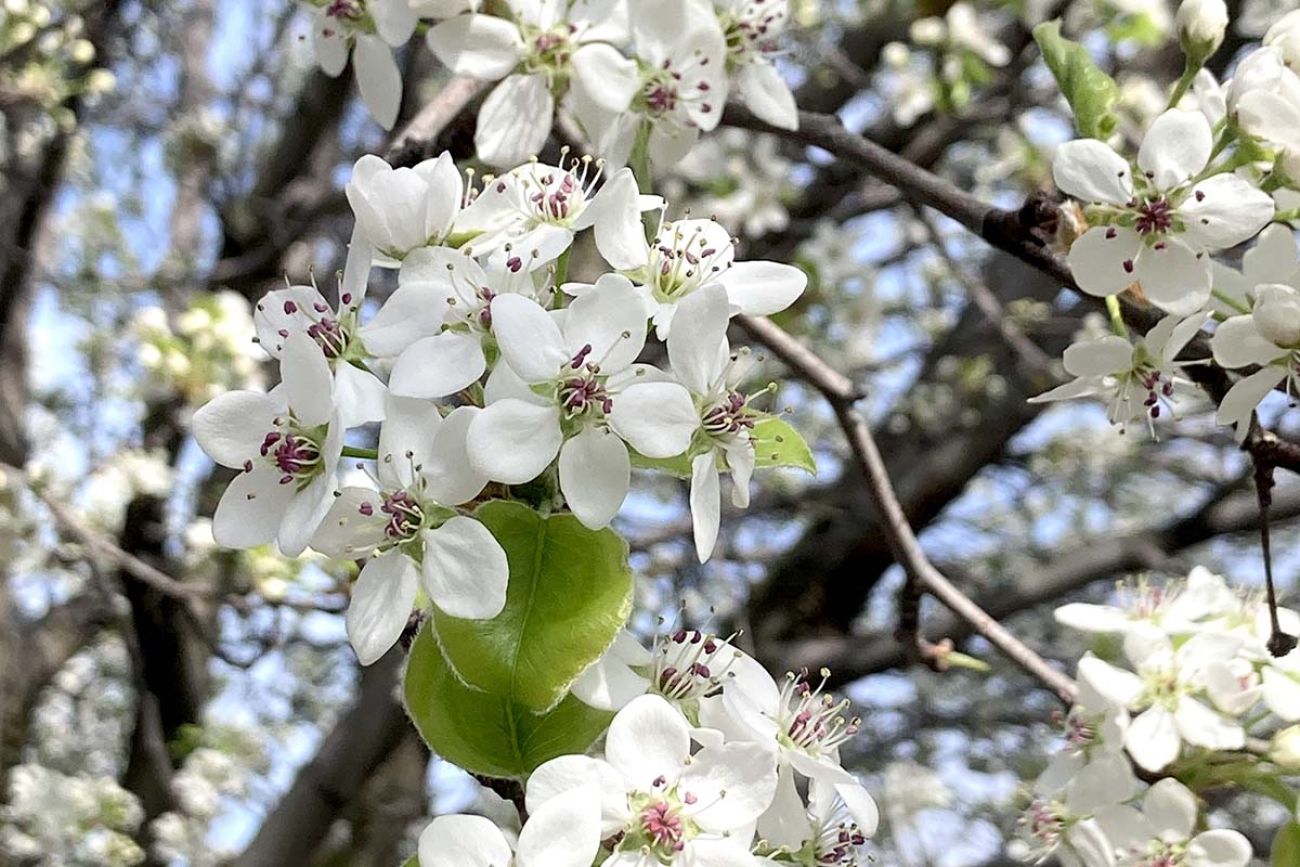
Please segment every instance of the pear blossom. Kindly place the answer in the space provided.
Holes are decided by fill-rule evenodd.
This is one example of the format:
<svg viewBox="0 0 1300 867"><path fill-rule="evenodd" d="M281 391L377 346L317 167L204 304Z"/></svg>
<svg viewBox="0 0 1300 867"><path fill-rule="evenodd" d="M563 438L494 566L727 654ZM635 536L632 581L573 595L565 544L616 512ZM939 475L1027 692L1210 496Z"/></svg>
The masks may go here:
<svg viewBox="0 0 1300 867"><path fill-rule="evenodd" d="M438 158L423 161L412 167L393 167L380 157L367 154L357 161L345 188L346 197L357 221L357 227L377 252L376 264L386 267L396 267L413 249L449 243L458 216L465 201L465 184L450 154L444 151Z"/></svg>
<svg viewBox="0 0 1300 867"><path fill-rule="evenodd" d="M1264 36L1264 45L1276 48L1282 53L1288 66L1293 69L1300 70L1300 10L1293 10L1282 17L1272 24Z"/></svg>
<svg viewBox="0 0 1300 867"><path fill-rule="evenodd" d="M629 445L650 458L667 458L685 452L696 424L696 412L687 390L671 382L658 383L661 401L638 412L612 415L621 390L639 377L632 364L645 342L646 328L643 310L629 281L617 274L604 275L591 293L573 301L560 324L536 302L519 295L496 296L490 306L493 328L502 357L488 386L497 397L472 422L469 433L469 458L476 468L490 478L510 485L533 480L559 455L559 486L576 517L595 530L608 524L625 499L630 483Z"/></svg>
<svg viewBox="0 0 1300 867"><path fill-rule="evenodd" d="M1100 812L1098 822L1118 852L1117 867L1245 867L1252 860L1253 850L1248 840L1236 830L1213 829L1195 833L1200 811L1194 793L1176 779L1166 778L1156 782L1144 794L1141 812L1124 805L1114 805Z"/></svg>
<svg viewBox="0 0 1300 867"><path fill-rule="evenodd" d="M1217 51L1224 39L1229 21L1229 13L1224 0L1182 0L1175 17L1175 23L1184 52L1193 64L1202 63Z"/></svg>
<svg viewBox="0 0 1300 867"><path fill-rule="evenodd" d="M586 156L569 160L567 165L555 166L532 162L514 169L490 182L459 218L456 229L475 235L470 247L474 256L492 256L497 266L529 273L550 264L570 248L577 232L592 227L598 252L618 271L643 267L648 260L640 214L661 204L660 198L639 195L635 178L630 169L622 169L605 176L605 162Z"/></svg>
<svg viewBox="0 0 1300 867"><path fill-rule="evenodd" d="M531 274L506 268L486 270L466 253L438 247L415 250L402 262L397 293L410 292L419 306L404 320L393 324L409 332L414 325L432 318L435 326L424 329L402 348L390 374L389 387L396 394L409 397L439 398L456 393L479 380L488 367L487 350L495 346L490 304L497 295L509 294L536 297Z"/></svg>
<svg viewBox="0 0 1300 867"><path fill-rule="evenodd" d="M1012 847L1023 860L1039 863L1054 855L1062 864L1071 867L1114 867L1114 846L1101 827L1100 816L1113 807L1131 798L1138 792L1140 785L1124 756L1112 753L1104 755L1086 764L1070 777L1060 781L1057 789L1039 789L1019 819L1019 845Z"/></svg>
<svg viewBox="0 0 1300 867"><path fill-rule="evenodd" d="M334 391L342 422L347 427L383 420L386 386L366 367L367 351L364 344L368 329L360 324L359 315L366 292L371 249L359 233L354 233L346 264L340 280L338 306L332 309L315 285L299 285L269 292L256 305L253 320L259 345L274 358L281 358L287 337L295 333L307 334L318 345L334 374Z"/></svg>
<svg viewBox="0 0 1300 867"><path fill-rule="evenodd" d="M1200 329L1208 317L1202 313L1186 317L1166 316L1143 337L1132 343L1129 338L1113 334L1076 342L1064 351L1063 366L1075 379L1028 400L1033 403L1089 397L1105 398L1109 421L1123 429L1131 420L1146 419L1154 436L1154 422L1167 409L1176 416L1175 401L1194 392L1193 384L1181 372L1186 363L1175 360Z"/></svg>
<svg viewBox="0 0 1300 867"><path fill-rule="evenodd" d="M317 343L304 332L292 332L279 347L282 383L269 393L233 391L222 394L196 412L192 422L193 434L204 451L220 465L241 470L224 492L213 517L213 537L220 546L249 549L277 539L281 552L292 557L302 553L330 506L343 445L343 426L335 402L334 377Z"/></svg>
<svg viewBox="0 0 1300 867"><path fill-rule="evenodd" d="M599 793L592 787L581 787L558 795L533 808L514 845L491 819L474 815L437 816L421 833L418 844L419 867L590 867L600 848Z"/></svg>
<svg viewBox="0 0 1300 867"><path fill-rule="evenodd" d="M1170 313L1187 315L1201 308L1211 296L1211 265L1206 253L1238 245L1252 237L1270 221L1275 209L1271 198L1239 175L1208 169L1214 145L1210 123L1202 113L1171 108L1151 123L1139 151L1136 168L1099 140L1082 138L1059 146L1052 164L1057 187L1082 202L1090 203L1089 218L1094 225L1070 246L1069 263L1081 290L1095 296L1118 294L1137 282L1148 299Z"/></svg>
<svg viewBox="0 0 1300 867"><path fill-rule="evenodd" d="M339 491L310 544L318 551L332 557L369 558L353 587L346 618L347 633L363 666L380 658L398 639L405 627L421 583L433 604L451 616L475 619L494 618L504 607L509 570L506 556L499 543L482 524L452 508L476 497L487 480L474 472L466 458L466 434L478 408L460 407L443 419L435 404L417 399L390 397L387 418L381 431L377 479L379 490L349 486Z"/></svg>
<svg viewBox="0 0 1300 867"><path fill-rule="evenodd" d="M605 710L618 710L635 698L648 692L659 695L682 710L693 709L701 699L718 694L729 676L731 667L740 654L731 644L731 640L692 629L680 629L657 637L654 648L648 651L627 632L620 633L611 647L574 682L571 692L586 704Z"/></svg>
<svg viewBox="0 0 1300 867"><path fill-rule="evenodd" d="M784 31L790 17L789 0L712 0L727 44L727 66L740 97L757 116L776 127L793 130L798 128L798 113L793 93L774 63L778 40Z"/></svg>
<svg viewBox="0 0 1300 867"><path fill-rule="evenodd" d="M776 867L789 861L779 861L771 856L778 853L811 852L814 864L842 867L866 867L874 861L864 849L866 841L875 834L879 824L879 811L874 801L865 790L846 790L820 780L810 782L807 806L797 797L782 806L793 814L780 824L795 830L784 840L765 837L765 841L772 850L759 860L764 867Z"/></svg>
<svg viewBox="0 0 1300 867"><path fill-rule="evenodd" d="M581 764L599 776L600 805L615 826L611 853L601 867L647 867L651 865L686 865L693 867L729 867L754 864L748 839L755 820L771 805L777 776L772 752L753 742L707 746L692 755L690 727L680 713L659 696L645 695L633 700L616 715L608 730L603 760L587 760ZM555 789L554 779L571 780L575 772L572 757L561 757L539 767L528 781L529 792Z"/></svg>
<svg viewBox="0 0 1300 867"><path fill-rule="evenodd" d="M401 101L402 77L391 50L404 45L414 32L418 18L406 0L304 0L313 17L313 43L318 63L327 76L335 77L342 73L351 53L361 94L376 121L386 129L391 129L396 120Z"/></svg>
<svg viewBox="0 0 1300 867"><path fill-rule="evenodd" d="M1137 672L1124 670L1090 655L1080 661L1080 670L1089 669L1089 677L1105 698L1136 713L1124 735L1125 747L1136 763L1148 771L1158 772L1178 758L1183 742L1210 750L1236 750L1244 744L1245 734L1242 726L1210 707L1199 696L1206 690L1206 673L1214 663L1232 655L1240 641L1214 632L1194 635L1176 649L1167 636L1145 633L1129 633L1125 640L1125 650Z"/></svg>
<svg viewBox="0 0 1300 867"><path fill-rule="evenodd" d="M632 4L631 33L638 77L630 104L616 110L578 90L572 94L572 112L596 150L613 165L626 165L640 136L644 138L647 155L655 166L671 166L686 156L702 133L717 128L728 93L728 44L717 17L703 0L665 0L661 2ZM780 101L772 92L774 67L766 65L749 73L763 89L754 92L761 102Z"/></svg>
<svg viewBox="0 0 1300 867"><path fill-rule="evenodd" d="M744 369L731 361L725 334L730 316L726 290L716 283L687 296L678 306L680 322L667 339L668 354L674 375L690 393L700 416L691 452L691 506L695 544L699 562L706 562L714 549L720 525L720 466L727 468L733 475L733 504L742 509L749 503L749 482L757 460L750 432L759 416L750 405L750 397L736 388ZM656 402L659 383L636 383L626 388L613 411L615 422L622 413L637 413Z"/></svg>
<svg viewBox="0 0 1300 867"><path fill-rule="evenodd" d="M426 38L432 52L453 72L487 80L502 80L486 98L479 113L474 145L480 159L494 166L514 166L541 151L551 130L556 102L569 84L587 98L613 112L625 110L637 86L637 66L617 49L628 37L626 0L577 0L573 2L505 0L513 21L478 13L452 17L431 28Z"/></svg>
<svg viewBox="0 0 1300 867"><path fill-rule="evenodd" d="M628 274L637 285L660 340L668 340L678 304L685 298L707 286L722 285L730 305L729 316L738 313L759 316L771 315L789 308L802 294L807 284L807 275L795 266L763 260L736 262L734 258L734 239L714 220L685 219L671 222L662 221L647 249L647 267ZM585 287L565 286L566 292L583 292Z"/></svg>
<svg viewBox="0 0 1300 867"><path fill-rule="evenodd" d="M1213 359L1223 368L1234 369L1258 365L1260 369L1238 380L1220 402L1217 417L1219 423L1236 425L1238 441L1243 441L1249 430L1252 413L1259 402L1281 383L1285 383L1287 394L1294 394L1298 380L1300 355L1300 290L1293 286L1277 283L1258 286L1254 292L1255 302L1250 313L1232 317L1220 324L1212 339Z"/></svg>
<svg viewBox="0 0 1300 867"><path fill-rule="evenodd" d="M1098 633L1124 633L1134 629L1156 627L1170 634L1185 634L1201 629L1200 621L1221 615L1235 605L1237 599L1222 577L1201 566L1195 566L1184 581L1158 585L1145 581L1120 589L1121 605L1104 605L1085 603L1068 603L1055 609L1054 616L1058 622L1082 631Z"/></svg>
<svg viewBox="0 0 1300 867"><path fill-rule="evenodd" d="M1294 233L1285 225L1275 222L1263 230L1249 250L1243 254L1239 270L1218 262L1214 263L1214 284L1217 293L1230 301L1231 305L1223 304L1218 308L1230 316L1249 309L1256 287L1266 284L1283 284L1300 287L1300 249L1297 245Z"/></svg>

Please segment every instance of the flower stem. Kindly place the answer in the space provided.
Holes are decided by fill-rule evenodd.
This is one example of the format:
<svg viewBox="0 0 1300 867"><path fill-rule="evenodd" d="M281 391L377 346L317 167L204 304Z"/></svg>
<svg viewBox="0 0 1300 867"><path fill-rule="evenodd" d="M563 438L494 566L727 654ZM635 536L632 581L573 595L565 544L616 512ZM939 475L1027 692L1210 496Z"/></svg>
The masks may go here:
<svg viewBox="0 0 1300 867"><path fill-rule="evenodd" d="M376 449L371 449L348 446L343 446L342 453L342 457L376 460L378 459L378 453Z"/></svg>
<svg viewBox="0 0 1300 867"><path fill-rule="evenodd" d="M1196 75L1200 68L1200 64L1193 64L1189 59L1185 66L1184 70L1171 95L1167 108L1171 109L1177 106L1190 87Z"/></svg>
<svg viewBox="0 0 1300 867"><path fill-rule="evenodd" d="M1287 223L1300 220L1300 207L1286 210L1277 211L1274 217L1274 221L1283 223Z"/></svg>
<svg viewBox="0 0 1300 867"><path fill-rule="evenodd" d="M1127 327L1123 319L1118 297L1115 295L1107 295L1105 300L1107 309L1110 316L1110 322L1112 330L1116 335L1123 337L1127 339L1129 335Z"/></svg>
<svg viewBox="0 0 1300 867"><path fill-rule="evenodd" d="M1211 295L1219 302L1233 310L1243 314L1248 314L1252 311L1238 299L1232 297L1222 290L1217 289L1213 289Z"/></svg>

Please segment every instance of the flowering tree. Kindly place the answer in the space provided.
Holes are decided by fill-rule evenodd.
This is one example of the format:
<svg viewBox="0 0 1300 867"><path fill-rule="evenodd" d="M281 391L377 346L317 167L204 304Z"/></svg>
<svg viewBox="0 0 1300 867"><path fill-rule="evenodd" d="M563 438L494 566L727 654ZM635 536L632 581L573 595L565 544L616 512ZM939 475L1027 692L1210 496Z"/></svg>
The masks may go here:
<svg viewBox="0 0 1300 867"><path fill-rule="evenodd" d="M1285 607L1300 461L1291 400L1300 371L1300 14L1266 2L826 3L774 0L308 0L268 10L262 4L10 3L0 19L6 245L0 251L0 539L3 543L0 854L16 864L412 864L424 867L695 867L1043 863L1088 867L1300 865L1300 615Z"/></svg>

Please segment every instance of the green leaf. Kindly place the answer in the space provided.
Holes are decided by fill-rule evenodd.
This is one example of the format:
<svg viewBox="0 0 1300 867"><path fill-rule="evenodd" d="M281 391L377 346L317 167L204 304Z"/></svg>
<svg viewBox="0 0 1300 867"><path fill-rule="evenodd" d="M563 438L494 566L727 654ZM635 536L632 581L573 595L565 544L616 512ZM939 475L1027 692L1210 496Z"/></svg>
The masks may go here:
<svg viewBox="0 0 1300 867"><path fill-rule="evenodd" d="M418 859L418 855L413 855L402 863L401 867L420 867Z"/></svg>
<svg viewBox="0 0 1300 867"><path fill-rule="evenodd" d="M435 610L434 625L443 651L456 674L467 684L536 711L545 711L561 700L574 679L610 646L631 611L633 580L627 561L627 545L613 530L588 530L571 514L542 515L520 502L494 501L479 507L475 516L492 532L508 556L510 576L505 609L492 620L457 619Z"/></svg>
<svg viewBox="0 0 1300 867"><path fill-rule="evenodd" d="M1083 46L1061 36L1060 20L1041 23L1034 28L1033 35L1039 46L1046 64L1056 80L1060 89L1072 108L1078 130L1084 136L1103 139L1113 133L1117 121L1112 111L1119 98L1119 90L1114 80L1097 66Z"/></svg>
<svg viewBox="0 0 1300 867"><path fill-rule="evenodd" d="M779 417L769 416L757 422L751 432L756 452L756 466L760 468L769 467L796 467L802 469L815 476L817 472L815 460L809 447L803 437L791 426Z"/></svg>
<svg viewBox="0 0 1300 867"><path fill-rule="evenodd" d="M432 752L470 772L490 777L523 777L546 761L560 755L582 753L606 730L613 715L587 706L571 695L550 711L541 715L507 699L474 690L461 683L446 661L431 630L431 624L426 622L412 645L402 688L407 713Z"/></svg>
<svg viewBox="0 0 1300 867"><path fill-rule="evenodd" d="M686 453L671 458L659 459L647 457L629 448L632 465L637 468L664 472L679 478L688 479L692 476L691 459Z"/></svg>
<svg viewBox="0 0 1300 867"><path fill-rule="evenodd" d="M1270 864L1274 867L1294 867L1300 863L1300 823L1292 821L1280 828L1273 839Z"/></svg>

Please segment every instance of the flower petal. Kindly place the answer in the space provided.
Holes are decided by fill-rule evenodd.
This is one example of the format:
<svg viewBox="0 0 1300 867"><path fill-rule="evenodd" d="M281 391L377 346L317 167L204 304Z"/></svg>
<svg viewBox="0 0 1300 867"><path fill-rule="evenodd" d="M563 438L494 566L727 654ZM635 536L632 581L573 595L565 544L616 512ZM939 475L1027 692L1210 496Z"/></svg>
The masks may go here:
<svg viewBox="0 0 1300 867"><path fill-rule="evenodd" d="M654 781L663 776L669 782L675 781L690 755L690 729L682 715L658 695L646 695L633 699L613 720L608 731L605 751L607 761L622 774L628 790L648 793L654 790Z"/></svg>
<svg viewBox="0 0 1300 867"><path fill-rule="evenodd" d="M524 45L518 27L503 18L487 15L469 14L450 18L432 27L426 35L427 44L436 57L452 72L489 81L501 79L511 73L519 63L524 53Z"/></svg>
<svg viewBox="0 0 1300 867"><path fill-rule="evenodd" d="M508 294L495 297L491 304L492 325L502 356L511 369L527 382L540 383L556 379L561 369L570 359L569 347L555 319L535 301L516 294ZM593 349L593 360L601 356ZM573 350L582 348L580 342Z"/></svg>
<svg viewBox="0 0 1300 867"><path fill-rule="evenodd" d="M288 403L300 423L309 428L324 424L333 416L333 376L322 350L306 333L296 332L285 338L280 367L282 383Z"/></svg>
<svg viewBox="0 0 1300 867"><path fill-rule="evenodd" d="M589 529L600 529L607 526L621 507L630 487L630 458L625 444L619 437L606 430L594 427L588 427L564 443L559 453L559 475L560 487L570 508L578 519Z"/></svg>
<svg viewBox="0 0 1300 867"><path fill-rule="evenodd" d="M472 406L463 406L454 410L444 419L433 439L431 451L423 462L423 474L429 495L436 501L445 505L458 505L474 499L482 490L489 478L475 469L468 455L469 426L480 410Z"/></svg>
<svg viewBox="0 0 1300 867"><path fill-rule="evenodd" d="M417 595L418 575L415 564L405 555L396 551L369 559L351 589L351 596L345 618L348 637L362 665L370 665L382 657L397 641L406 626Z"/></svg>
<svg viewBox="0 0 1300 867"><path fill-rule="evenodd" d="M1192 835L1199 812L1195 795L1186 786L1172 778L1165 778L1154 783L1144 796L1142 810L1154 833L1165 841L1172 842L1188 840Z"/></svg>
<svg viewBox="0 0 1300 867"><path fill-rule="evenodd" d="M476 519L455 515L439 528L423 531L420 536L424 544L423 584L434 604L450 616L473 619L494 618L504 608L510 568L505 553L491 532Z"/></svg>
<svg viewBox="0 0 1300 867"><path fill-rule="evenodd" d="M438 398L453 394L477 381L486 369L486 361L478 335L456 331L447 331L437 335L420 339L412 344L399 356L390 376L389 388L395 395L417 398Z"/></svg>
<svg viewBox="0 0 1300 867"><path fill-rule="evenodd" d="M718 277L717 281L726 288L730 302L740 308L741 313L756 316L769 316L785 310L800 297L807 285L807 276L800 268L780 263L759 260L735 263Z"/></svg>
<svg viewBox="0 0 1300 867"><path fill-rule="evenodd" d="M727 362L726 332L730 316L729 300L725 289L717 284L711 284L683 298L677 305L681 317L667 338L667 350L674 375L695 395L709 395L721 378Z"/></svg>
<svg viewBox="0 0 1300 867"><path fill-rule="evenodd" d="M195 412L191 424L191 431L203 451L220 465L233 468L243 468L246 461L258 457L261 445L267 433L273 429L275 420L284 410L283 404L268 394L243 390L222 393Z"/></svg>
<svg viewBox="0 0 1300 867"><path fill-rule="evenodd" d="M1096 226L1090 229L1074 242L1069 251L1068 263L1079 286L1085 292L1096 297L1119 293L1135 281L1134 270L1137 253L1142 246L1141 238L1134 230L1123 227Z"/></svg>
<svg viewBox="0 0 1300 867"><path fill-rule="evenodd" d="M770 745L754 743L732 743L699 751L680 777L679 789L697 797L691 812L692 819L705 831L720 834L736 830L757 821L774 799L777 784L776 751Z"/></svg>
<svg viewBox="0 0 1300 867"><path fill-rule="evenodd" d="M1170 238L1151 247L1144 247L1137 255L1134 274L1147 298L1165 311L1179 315L1189 315L1200 309L1209 301L1212 287L1212 273L1209 256L1199 255L1180 240Z"/></svg>
<svg viewBox="0 0 1300 867"><path fill-rule="evenodd" d="M1124 744L1134 761L1142 768L1153 773L1162 770L1178 757L1181 746L1181 739L1172 714L1159 704L1149 708L1133 719L1124 736Z"/></svg>
<svg viewBox="0 0 1300 867"><path fill-rule="evenodd" d="M502 168L520 164L541 151L550 132L554 113L554 100L544 74L525 75L514 74L503 80L489 95L479 110L475 142L479 158L488 164Z"/></svg>
<svg viewBox="0 0 1300 867"><path fill-rule="evenodd" d="M1233 247L1252 238L1272 220L1275 210L1273 198L1244 179L1232 174L1217 174L1193 187L1192 194L1176 211L1186 224L1185 235L1193 246L1211 250Z"/></svg>
<svg viewBox="0 0 1300 867"><path fill-rule="evenodd" d="M226 548L244 549L266 544L274 539L294 491L293 484L280 485L280 472L265 462L257 462L251 472L242 472L233 479L219 501L213 517L212 534L217 544Z"/></svg>
<svg viewBox="0 0 1300 867"><path fill-rule="evenodd" d="M373 36L362 35L357 37L353 52L354 68L360 92L364 101L377 123L386 130L392 129L400 109L402 89L402 78L391 48L382 40Z"/></svg>
<svg viewBox="0 0 1300 867"><path fill-rule="evenodd" d="M1128 339L1115 335L1106 336L1073 344L1063 352L1063 366L1067 372L1077 377L1110 375L1129 370L1133 364L1133 347Z"/></svg>
<svg viewBox="0 0 1300 867"><path fill-rule="evenodd" d="M437 816L419 836L418 857L420 867L499 867L511 864L513 856L510 846L503 834L491 820L480 816L466 815Z"/></svg>
<svg viewBox="0 0 1300 867"><path fill-rule="evenodd" d="M568 309L563 328L565 345L572 352L590 345L589 361L598 363L603 373L609 374L623 370L635 360L644 346L647 333L647 318L639 296L628 279L620 274L606 274L598 280L593 291L575 299ZM525 372L516 367L516 371L527 379Z"/></svg>
<svg viewBox="0 0 1300 867"><path fill-rule="evenodd" d="M795 131L798 127L798 110L790 87L775 65L765 60L758 59L744 65L736 75L735 82L745 104L762 120L778 128Z"/></svg>
<svg viewBox="0 0 1300 867"><path fill-rule="evenodd" d="M541 406L512 398L508 398L489 405L473 419L469 427L467 439L469 457L476 470L494 480L507 484L522 484L536 478L550 463L559 451L563 441L558 409L552 405Z"/></svg>
<svg viewBox="0 0 1300 867"><path fill-rule="evenodd" d="M1138 165L1159 191L1168 191L1201 172L1208 163L1213 147L1213 135L1208 120L1198 111L1171 109L1156 118L1148 129L1139 150Z"/></svg>
<svg viewBox="0 0 1300 867"><path fill-rule="evenodd" d="M1084 202L1097 202L1124 206L1132 197L1132 170L1128 162L1102 141L1088 138L1071 141L1059 146L1053 156L1053 174L1056 185L1062 192Z"/></svg>
<svg viewBox="0 0 1300 867"><path fill-rule="evenodd" d="M639 88L640 78L635 60L628 58L610 44L596 42L583 45L574 53L570 62L574 85L582 89L587 99L605 111L614 112L624 112Z"/></svg>
<svg viewBox="0 0 1300 867"><path fill-rule="evenodd" d="M607 416L611 428L639 453L651 458L667 458L683 454L689 446L693 435L700 426L700 417L688 392L680 385L670 382L639 382L628 387L614 397L612 410Z"/></svg>
<svg viewBox="0 0 1300 867"><path fill-rule="evenodd" d="M590 867L600 848L601 828L600 789L595 785L588 785L546 801L535 811L531 813L520 834L515 861L516 867Z"/></svg>
<svg viewBox="0 0 1300 867"><path fill-rule="evenodd" d="M714 453L710 452L694 457L692 464L692 477L689 497L693 523L695 545L698 559L702 563L707 561L715 548L720 526L720 512L721 506L720 481Z"/></svg>

